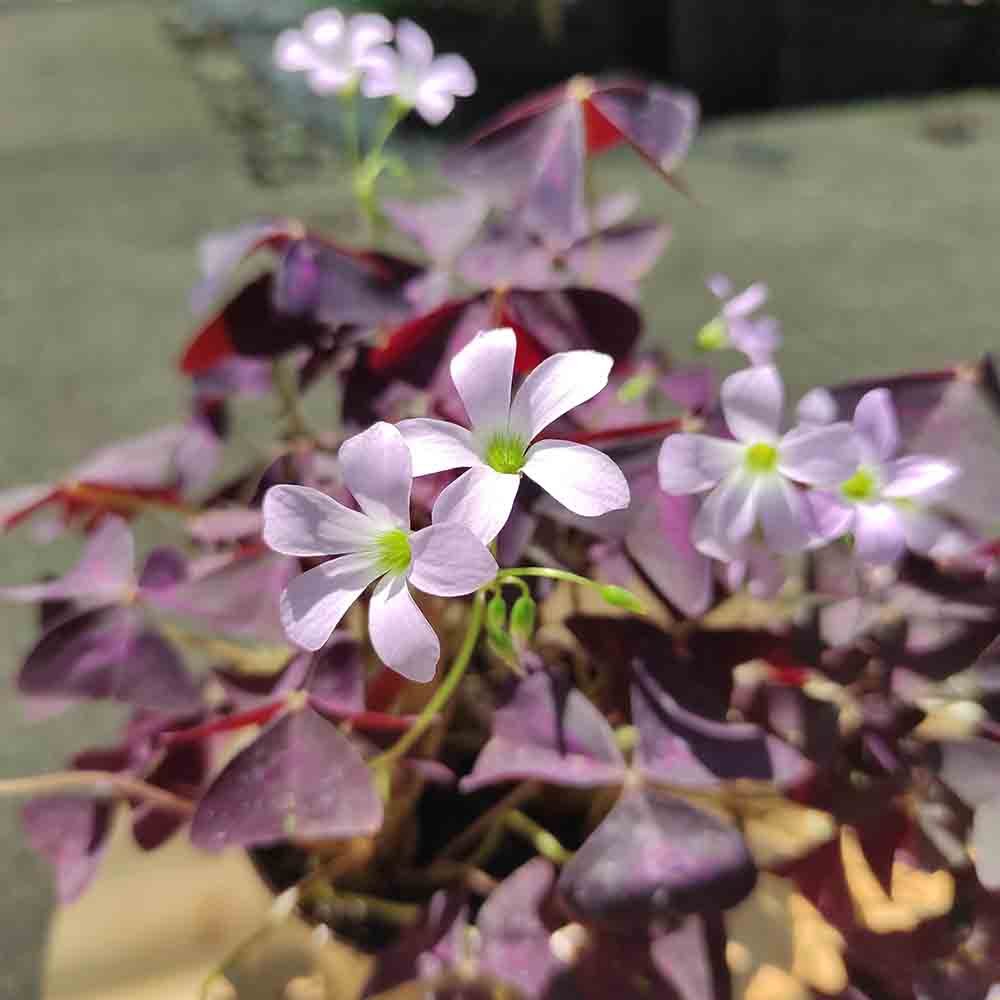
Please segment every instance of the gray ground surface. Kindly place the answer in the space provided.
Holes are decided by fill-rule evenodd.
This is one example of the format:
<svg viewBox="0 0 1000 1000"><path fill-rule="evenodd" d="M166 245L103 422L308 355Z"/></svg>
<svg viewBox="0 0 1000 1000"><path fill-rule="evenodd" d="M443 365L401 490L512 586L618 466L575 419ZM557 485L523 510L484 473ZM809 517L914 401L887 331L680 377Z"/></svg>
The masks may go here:
<svg viewBox="0 0 1000 1000"><path fill-rule="evenodd" d="M279 190L254 189L243 170L237 144L216 129L181 59L162 36L154 9L133 0L0 5L0 206L4 232L0 245L0 487L42 480L108 439L155 426L177 412L185 392L170 366L189 328L185 294L195 274L194 248L200 233L267 212L300 213L335 226L348 216L335 174ZM624 155L608 160L606 187L639 185L647 212L668 214L675 226L675 241L646 290L650 334L685 351L692 333L712 312L701 282L709 270L729 271L738 281L769 280L786 333L784 365L794 388L854 375L943 363L999 346L995 240L1000 220L1000 99L985 95L737 121L707 130L684 172L701 203L687 204ZM0 955L0 998L36 996L35 976L49 903L46 875L20 843L12 807L0 809ZM0 701L0 776L48 769L110 723L101 713L78 712L42 725L27 726L9 696ZM66 567L72 551L62 544L41 549L5 538L0 541L0 583ZM8 675L31 636L28 615L0 610L0 671ZM955 112L972 124L973 142L945 146L927 136L929 116Z"/></svg>

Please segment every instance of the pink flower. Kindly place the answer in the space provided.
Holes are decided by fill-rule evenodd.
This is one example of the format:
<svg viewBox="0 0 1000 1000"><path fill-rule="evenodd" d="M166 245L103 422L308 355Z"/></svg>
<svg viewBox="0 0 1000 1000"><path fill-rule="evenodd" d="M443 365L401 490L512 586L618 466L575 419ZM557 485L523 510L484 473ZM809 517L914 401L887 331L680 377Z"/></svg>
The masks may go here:
<svg viewBox="0 0 1000 1000"><path fill-rule="evenodd" d="M347 91L356 85L372 50L392 39L393 29L387 18L377 14L360 14L347 18L333 7L313 13L304 20L302 28L283 31L275 41L274 60L279 68L288 72L306 72L310 88L318 95Z"/></svg>
<svg viewBox="0 0 1000 1000"><path fill-rule="evenodd" d="M743 352L754 366L770 364L773 353L781 343L780 326L772 316L754 315L768 299L767 285L757 282L735 295L730 279L724 275L716 274L708 278L707 285L712 294L723 304L719 314L698 332L697 345L706 350L719 350L731 347Z"/></svg>
<svg viewBox="0 0 1000 1000"><path fill-rule="evenodd" d="M370 584L377 581L369 606L369 635L375 652L386 665L411 680L422 682L432 680L440 653L439 640L410 595L409 584L426 593L447 597L470 594L494 578L498 565L485 547L460 523L437 524L413 533L410 528L411 455L398 429L382 421L344 442L338 454L345 482L362 510L351 510L316 489L282 484L271 488L263 499L264 541L277 552L298 557L337 556L295 578L282 593L280 604L282 622L289 637L297 644L312 651L324 645L348 609Z"/></svg>
<svg viewBox="0 0 1000 1000"><path fill-rule="evenodd" d="M688 433L670 435L662 445L658 462L659 481L666 492L678 494L708 493L692 527L694 545L705 554L721 559L743 558L745 546L759 526L769 547L778 552L799 552L823 540L823 534L796 484L831 485L841 481L857 466L858 453L851 425L842 422L824 426L800 426L781 436L779 432L783 405L783 384L774 366L755 366L728 377L721 386L721 404L726 423L735 440Z"/></svg>
<svg viewBox="0 0 1000 1000"><path fill-rule="evenodd" d="M456 97L469 97L475 92L477 84L475 74L465 59L455 53L435 57L433 43L426 31L408 19L401 19L396 28L396 49L382 44L368 54L361 90L368 98L393 96L403 105L415 108L424 120L433 126L442 122L453 110Z"/></svg>
<svg viewBox="0 0 1000 1000"><path fill-rule="evenodd" d="M840 483L837 492L816 491L809 499L816 515L834 535L853 533L855 556L862 562L875 565L894 563L907 547L932 555L941 540L952 533L950 524L923 508L935 495L958 475L959 469L951 462L930 456L916 455L894 458L899 449L899 431L891 395L886 388L868 391L856 405L853 422L860 450L860 460L850 476Z"/></svg>
<svg viewBox="0 0 1000 1000"><path fill-rule="evenodd" d="M594 397L606 386L613 361L608 355L587 349L557 353L541 363L526 378L511 401L516 338L513 330L507 328L481 332L451 360L450 372L471 424L471 429L442 420L420 418L402 421L398 426L413 454L414 475L420 476L461 467L469 470L442 491L432 510L433 522L454 521L465 524L485 543L496 537L508 518L523 474L574 513L590 518L629 506L629 487L620 469L607 455L587 446L557 439L531 443L544 428L576 406Z"/></svg>

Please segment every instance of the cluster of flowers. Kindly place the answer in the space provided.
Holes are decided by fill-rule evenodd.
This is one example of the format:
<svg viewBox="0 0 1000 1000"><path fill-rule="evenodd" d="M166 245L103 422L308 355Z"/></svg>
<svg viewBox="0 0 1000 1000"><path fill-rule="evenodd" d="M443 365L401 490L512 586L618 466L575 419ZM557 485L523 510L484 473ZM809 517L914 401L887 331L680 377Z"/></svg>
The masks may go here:
<svg viewBox="0 0 1000 1000"><path fill-rule="evenodd" d="M195 401L186 422L105 448L55 482L0 492L0 525L47 536L78 527L86 538L80 562L60 579L0 589L0 597L39 605L41 630L16 679L31 712L57 713L83 700L113 699L130 710L118 744L80 751L65 772L0 784L0 793L29 794L23 817L30 842L53 863L61 899L74 899L96 875L115 816L150 850L183 828L200 849L245 848L291 909L376 955L364 997L417 981L424 995L562 998L983 998L1000 975L1000 544L1000 383L990 360L810 391L787 430L776 356L781 337L760 283L738 293L718 274L707 282L717 303L695 341L704 351L742 351L750 364L725 378L641 348L640 282L666 247L667 228L634 218L631 197L596 198L583 176L591 157L627 145L674 186L698 116L691 96L634 80L575 80L511 108L442 163L458 193L420 203L387 201L378 212L423 251L419 261L333 240L294 219L267 219L206 239L193 303L198 325L180 359ZM325 11L278 40L277 59L324 90L391 93L432 120L472 83L411 24L392 30L382 18ZM275 443L223 477L219 459L239 453L230 420L261 398L279 402ZM130 521L152 514L175 527L138 567ZM337 425L315 428L311 400L339 388Z"/></svg>

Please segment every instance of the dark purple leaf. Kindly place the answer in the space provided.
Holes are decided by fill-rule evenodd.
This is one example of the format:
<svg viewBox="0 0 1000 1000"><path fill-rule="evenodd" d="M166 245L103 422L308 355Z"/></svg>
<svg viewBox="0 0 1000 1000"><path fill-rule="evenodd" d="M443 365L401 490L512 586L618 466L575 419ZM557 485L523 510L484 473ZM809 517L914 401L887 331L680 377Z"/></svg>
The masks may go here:
<svg viewBox="0 0 1000 1000"><path fill-rule="evenodd" d="M138 586L142 591L158 590L173 586L186 578L187 572L187 560L178 550L163 546L153 549L146 558L139 577Z"/></svg>
<svg viewBox="0 0 1000 1000"><path fill-rule="evenodd" d="M601 289L629 302L635 302L638 295L637 284L653 267L663 252L670 238L670 227L654 222L646 221L623 224L603 230L577 243L568 250L565 257L566 265L573 276L574 284Z"/></svg>
<svg viewBox="0 0 1000 1000"><path fill-rule="evenodd" d="M756 881L756 868L737 828L677 798L655 789L627 790L609 814L563 868L558 883L559 892L577 919L618 930L645 929L652 920L672 920L684 915L718 911L736 905L752 891Z"/></svg>
<svg viewBox="0 0 1000 1000"><path fill-rule="evenodd" d="M113 806L107 801L90 796L60 795L35 799L23 806L22 819L29 845L51 864L54 869L57 895L61 903L70 903L79 897L96 873L107 843Z"/></svg>
<svg viewBox="0 0 1000 1000"><path fill-rule="evenodd" d="M144 628L143 617L139 609L118 607L87 612L64 621L44 634L28 655L18 677L18 688L22 694L33 698L77 700L114 699L142 708L180 714L197 710L201 701L199 690L171 646L156 633Z"/></svg>
<svg viewBox="0 0 1000 1000"><path fill-rule="evenodd" d="M632 692L632 721L639 731L637 762L640 770L652 780L695 789L715 788L723 782L743 779L770 782L780 788L795 786L813 774L812 764L794 748L750 723L720 722L697 715L680 707L641 666L635 665Z"/></svg>
<svg viewBox="0 0 1000 1000"><path fill-rule="evenodd" d="M456 946L468 927L468 910L465 898L461 893L440 891L432 897L419 923L403 931L395 943L377 955L373 969L362 994L363 1000L380 995L426 975L431 976L454 961L460 951Z"/></svg>
<svg viewBox="0 0 1000 1000"><path fill-rule="evenodd" d="M336 632L322 649L313 655L311 666L302 686L309 693L310 701L319 709L341 716L363 712L365 708L364 672L360 644L346 634Z"/></svg>
<svg viewBox="0 0 1000 1000"><path fill-rule="evenodd" d="M214 668L213 674L224 690L227 700L237 712L254 707L266 702L273 702L289 692L301 689L312 665L314 655L303 652L291 657L283 668L275 674L254 674L223 667Z"/></svg>
<svg viewBox="0 0 1000 1000"><path fill-rule="evenodd" d="M274 843L286 839L334 839L374 834L382 824L383 807L363 758L351 741L333 724L308 707L282 715L230 761L202 797L192 822L191 835L194 845L209 850Z"/></svg>
<svg viewBox="0 0 1000 1000"><path fill-rule="evenodd" d="M713 963L706 935L706 928L703 919L690 917L675 930L654 936L651 946L651 956L656 969L675 987L679 1000L716 1000L721 997L716 985L719 975L717 966L725 963Z"/></svg>
<svg viewBox="0 0 1000 1000"><path fill-rule="evenodd" d="M480 753L473 771L461 781L462 791L471 791L497 782L534 779L558 785L587 788L619 784L625 777L625 762L615 740L614 734L604 717L581 692L554 679L544 672L537 672L519 683L510 701L494 713L492 737Z"/></svg>
<svg viewBox="0 0 1000 1000"><path fill-rule="evenodd" d="M172 745L167 749L158 765L144 778L148 783L188 799L196 798L208 772L208 759L204 745L193 742ZM143 850L152 850L164 843L186 822L186 818L176 811L161 808L148 802L135 803L132 815L132 832L136 843Z"/></svg>

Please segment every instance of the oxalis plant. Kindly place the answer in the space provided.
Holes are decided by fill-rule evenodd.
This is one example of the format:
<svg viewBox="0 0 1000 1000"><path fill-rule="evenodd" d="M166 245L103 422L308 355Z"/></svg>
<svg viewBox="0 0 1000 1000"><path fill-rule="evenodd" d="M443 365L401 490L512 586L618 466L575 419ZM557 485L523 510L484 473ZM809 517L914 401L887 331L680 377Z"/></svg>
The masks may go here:
<svg viewBox="0 0 1000 1000"><path fill-rule="evenodd" d="M82 558L63 577L0 591L40 609L40 632L17 677L18 691L35 714L61 712L84 700L115 700L127 709L118 743L80 751L62 772L0 783L0 793L23 795L26 837L53 866L60 899L76 899L99 868L112 823L127 824L145 851L181 835L206 851L245 848L278 896L275 920L294 912L369 955L365 998L409 984L422 997L616 998L984 998L1000 975L1000 587L997 536L1000 483L1000 389L990 359L814 390L788 408L775 357L781 338L762 283L737 291L724 276L710 276L700 348L748 362L725 379L642 346L639 283L668 242L664 224L633 217L633 197L596 198L590 176L600 151L625 145L683 194L678 170L697 123L690 95L633 80L575 80L512 107L440 163L455 194L415 203L380 199L379 177L397 167L386 141L410 111L437 124L476 84L460 56L440 55L417 25L329 10L277 39L276 62L344 103L352 186L373 241L392 227L420 248L420 261L336 241L294 219L268 219L206 239L193 304L201 325L182 353L194 407L177 425L109 446L52 482L0 494L2 526L44 536L75 529L84 535ZM248 398L276 398L275 435L240 472L219 464L237 448ZM235 995L240 951L206 983L206 995ZM384 101L384 119L369 136L352 125L359 100ZM339 415L317 426L307 404L336 393ZM288 987L331 997L318 970ZM132 526L169 541L137 555Z"/></svg>

